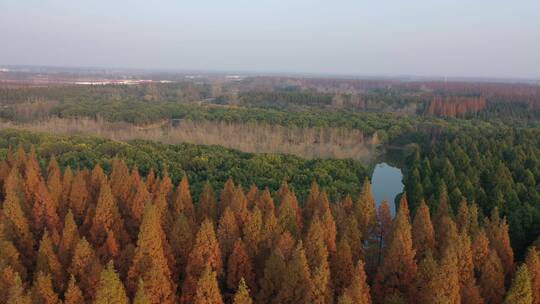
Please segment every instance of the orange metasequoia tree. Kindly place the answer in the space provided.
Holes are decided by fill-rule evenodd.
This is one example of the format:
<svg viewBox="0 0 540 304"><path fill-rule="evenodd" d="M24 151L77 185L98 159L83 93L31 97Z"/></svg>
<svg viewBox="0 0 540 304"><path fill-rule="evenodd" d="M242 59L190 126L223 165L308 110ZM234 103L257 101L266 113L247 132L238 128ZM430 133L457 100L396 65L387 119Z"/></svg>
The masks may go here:
<svg viewBox="0 0 540 304"><path fill-rule="evenodd" d="M140 230L134 257L130 268L128 274L129 289L132 294L136 293L137 286L140 279L144 280L145 284L145 291L150 303L174 303L175 286L171 279L170 269L164 252L164 248L162 242L162 236L163 232L160 224L159 215L154 205L148 204L145 210Z"/></svg>
<svg viewBox="0 0 540 304"><path fill-rule="evenodd" d="M235 242L232 253L228 261L227 274L227 287L231 289L235 289L239 284L241 279L244 279L247 284L251 290L255 290L256 286L255 278L255 274L253 268L253 264L248 254L243 241L239 239Z"/></svg>
<svg viewBox="0 0 540 304"><path fill-rule="evenodd" d="M208 264L198 281L195 295L193 303L196 304L222 304L223 301L216 277L216 272L212 271L212 267Z"/></svg>
<svg viewBox="0 0 540 304"><path fill-rule="evenodd" d="M422 200L414 218L412 232L413 240L413 244L416 251L416 257L418 262L423 259L428 252L434 252L435 248L435 234L433 226L430 217L429 208L426 204L424 200Z"/></svg>
<svg viewBox="0 0 540 304"><path fill-rule="evenodd" d="M378 270L375 278L374 289L374 294L378 301L382 302L393 295L406 299L412 297L413 285L417 270L415 258L415 252L413 248L411 232L411 227L408 216L408 209L406 201L400 203L400 208L396 217L392 238L384 257L382 264Z"/></svg>
<svg viewBox="0 0 540 304"><path fill-rule="evenodd" d="M114 268L112 260L110 261L105 269L101 273L99 283L97 287L96 295L93 303L98 304L108 304L110 303L127 304L129 303L124 287L118 275Z"/></svg>
<svg viewBox="0 0 540 304"><path fill-rule="evenodd" d="M196 293L197 283L208 264L211 271L215 272L218 277L223 276L223 264L221 256L221 253L212 222L207 219L202 223L196 236L192 251L189 255L186 270L186 278L183 283L182 290L182 303L192 303L194 297Z"/></svg>

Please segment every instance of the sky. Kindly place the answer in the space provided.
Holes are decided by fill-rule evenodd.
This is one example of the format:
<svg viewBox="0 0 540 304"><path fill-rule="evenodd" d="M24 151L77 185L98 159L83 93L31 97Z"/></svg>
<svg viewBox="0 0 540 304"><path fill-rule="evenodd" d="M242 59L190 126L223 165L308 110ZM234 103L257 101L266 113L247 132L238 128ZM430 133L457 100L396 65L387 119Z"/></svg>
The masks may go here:
<svg viewBox="0 0 540 304"><path fill-rule="evenodd" d="M29 65L75 67L133 68L179 70L331 74L369 76L448 76L540 79L540 1L536 0L406 0L226 0L151 0L0 0L0 65Z"/></svg>

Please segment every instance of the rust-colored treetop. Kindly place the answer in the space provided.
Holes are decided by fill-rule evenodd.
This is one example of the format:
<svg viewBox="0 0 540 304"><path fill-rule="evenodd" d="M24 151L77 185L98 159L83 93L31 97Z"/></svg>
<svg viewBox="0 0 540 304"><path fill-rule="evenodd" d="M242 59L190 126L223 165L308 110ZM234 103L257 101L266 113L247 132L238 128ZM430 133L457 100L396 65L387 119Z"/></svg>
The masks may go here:
<svg viewBox="0 0 540 304"><path fill-rule="evenodd" d="M431 210L422 199L415 210L409 210L406 194L402 196L396 217L392 217L388 201L377 205L372 195L369 180L358 186L361 191L357 197L345 194L336 202L332 201L325 189L314 182L305 201L300 201L285 181L276 193L252 185L248 190L230 179L217 192L208 182L197 197L192 197L187 175L176 186L167 175L160 176L151 171L146 177L119 159L114 159L111 173L98 166L91 171L62 168L53 157L48 165L37 162L35 152L19 151L2 164L0 219L0 303L149 303L233 303L240 304L263 303L471 303L525 303L540 304L540 255L537 248L531 246L522 263L516 262L510 243L508 223L495 212L489 218L480 216L476 205L463 201L455 216L448 204L448 197L443 189L437 210Z"/></svg>

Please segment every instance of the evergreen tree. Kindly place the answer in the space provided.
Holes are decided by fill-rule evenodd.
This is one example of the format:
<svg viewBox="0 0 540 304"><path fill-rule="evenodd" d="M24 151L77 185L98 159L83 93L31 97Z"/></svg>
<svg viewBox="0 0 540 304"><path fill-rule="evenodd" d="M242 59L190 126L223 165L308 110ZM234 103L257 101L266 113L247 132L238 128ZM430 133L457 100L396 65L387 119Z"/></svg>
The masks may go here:
<svg viewBox="0 0 540 304"><path fill-rule="evenodd" d="M38 252L35 270L37 272L41 272L45 274L51 274L54 281L55 288L59 291L63 290L64 284L64 271L63 267L58 258L54 250L53 244L48 232L46 230L42 238Z"/></svg>
<svg viewBox="0 0 540 304"><path fill-rule="evenodd" d="M251 290L255 290L256 286L255 277L252 261L248 254L243 241L241 239L237 239L234 245L232 253L228 261L227 274L227 287L231 289L235 289L239 284L241 279L244 279L246 284L250 287Z"/></svg>
<svg viewBox="0 0 540 304"><path fill-rule="evenodd" d="M180 183L177 188L175 196L176 196L173 206L173 210L174 218L178 217L181 213L185 215L189 220L195 220L195 212L190 191L188 179L186 175L184 175Z"/></svg>
<svg viewBox="0 0 540 304"><path fill-rule="evenodd" d="M411 227L408 216L408 208L402 203L398 212L395 225L389 246L385 254L382 265L379 269L375 278L374 289L374 293L378 301L382 302L387 298L393 295L397 295L403 298L411 298L413 289L413 283L417 270L417 266L415 260L415 252L412 245Z"/></svg>
<svg viewBox="0 0 540 304"><path fill-rule="evenodd" d="M136 293L133 300L133 304L149 304L150 302L146 294L144 283L145 282L141 279L139 282Z"/></svg>
<svg viewBox="0 0 540 304"><path fill-rule="evenodd" d="M501 262L495 250L492 249L490 252L488 257L484 263L481 268L481 272L479 282L480 287L482 296L487 303L491 303L495 304L502 303L503 297L505 292L504 275L504 270Z"/></svg>
<svg viewBox="0 0 540 304"><path fill-rule="evenodd" d="M430 217L429 208L426 204L424 200L422 200L417 210L413 223L412 233L413 239L413 245L416 251L416 257L418 261L424 258L428 252L434 252L435 248L435 235L433 226Z"/></svg>
<svg viewBox="0 0 540 304"><path fill-rule="evenodd" d="M363 304L371 304L370 289L367 283L367 280L364 268L364 263L361 261L359 261L356 266L354 270L354 274L353 275L351 284L348 288L346 292L352 300L352 303Z"/></svg>
<svg viewBox="0 0 540 304"><path fill-rule="evenodd" d="M76 221L78 225L82 224L83 220L85 216L87 205L89 198L89 192L86 180L83 172L79 170L75 175L73 179L72 184L70 188L69 201L69 205L72 211Z"/></svg>
<svg viewBox="0 0 540 304"><path fill-rule="evenodd" d="M259 281L260 290L258 296L258 301L261 303L271 303L275 304L279 303L276 298L278 294L281 290L284 283L283 280L286 274L287 268L286 262L283 255L279 249L274 249L268 259L265 260L264 274Z"/></svg>
<svg viewBox="0 0 540 304"><path fill-rule="evenodd" d="M207 218L201 225L199 231L196 236L194 245L189 255L186 270L186 278L183 283L182 290L182 303L192 303L197 290L197 283L201 277L207 265L209 266L211 271L216 273L217 276L223 276L223 267L220 248L215 234L213 224Z"/></svg>
<svg viewBox="0 0 540 304"><path fill-rule="evenodd" d="M365 238L371 234L371 230L373 229L377 222L376 208L375 201L372 194L370 182L366 179L363 184L361 192L357 202L355 206L355 212L357 216L357 219L361 234L362 234Z"/></svg>
<svg viewBox="0 0 540 304"><path fill-rule="evenodd" d="M294 251L290 261L287 264L284 275L281 279L282 283L275 299L276 303L302 303L307 304L312 302L311 294L311 276L308 264L302 244L300 242Z"/></svg>
<svg viewBox="0 0 540 304"><path fill-rule="evenodd" d="M198 223L202 223L203 220L207 218L214 222L217 220L217 205L213 189L210 183L206 182L200 196L198 205L197 212Z"/></svg>
<svg viewBox="0 0 540 304"><path fill-rule="evenodd" d="M72 274L69 281L68 286L64 294L64 304L80 304L84 303L84 298L82 292L78 286L77 285L75 277Z"/></svg>
<svg viewBox="0 0 540 304"><path fill-rule="evenodd" d="M63 265L68 265L71 260L73 253L78 242L80 238L79 231L72 212L70 208L65 216L64 223L62 233L58 250L59 252L59 258Z"/></svg>
<svg viewBox="0 0 540 304"><path fill-rule="evenodd" d="M93 242L96 246L100 246L104 244L107 238L107 230L111 230L121 243L127 242L127 234L124 227L124 223L119 211L118 206L112 194L111 189L108 183L103 183L99 191L99 196L97 200L95 215L93 218L92 225L90 232Z"/></svg>
<svg viewBox="0 0 540 304"><path fill-rule="evenodd" d="M88 301L94 297L96 287L99 280L99 275L101 272L102 267L97 258L94 251L91 246L83 236L76 245L70 267L68 268L68 272L75 277L76 281L79 282L79 286L83 292L86 301Z"/></svg>
<svg viewBox="0 0 540 304"><path fill-rule="evenodd" d="M136 293L137 285L140 279L144 280L145 284L145 291L150 303L174 303L175 286L171 279L171 274L167 260L164 251L163 242L163 231L162 231L157 210L155 206L149 204L145 209L134 257L128 273L129 288L132 294Z"/></svg>
<svg viewBox="0 0 540 304"><path fill-rule="evenodd" d="M26 291L25 293L24 287L19 276L17 274L14 281L14 282L9 291L9 293L7 299L7 304L31 304L32 300L30 296Z"/></svg>
<svg viewBox="0 0 540 304"><path fill-rule="evenodd" d="M224 211L218 225L217 236L219 241L219 245L221 249L221 255L226 262L233 248L234 243L240 236L240 230L238 226L238 223L232 210L229 206Z"/></svg>
<svg viewBox="0 0 540 304"><path fill-rule="evenodd" d="M243 278L242 277L239 284L238 289L234 295L233 304L253 304L253 300L251 298L249 294L250 291L247 286Z"/></svg>
<svg viewBox="0 0 540 304"><path fill-rule="evenodd" d="M52 285L52 280L51 276L47 274L47 275L42 272L38 272L37 276L35 280L32 292L32 302L38 304L55 304L60 303L59 297L54 290Z"/></svg>
<svg viewBox="0 0 540 304"><path fill-rule="evenodd" d="M515 277L509 290L505 297L504 304L533 304L533 297L531 287L531 283L528 271L526 265L523 265L518 268Z"/></svg>
<svg viewBox="0 0 540 304"><path fill-rule="evenodd" d="M332 272L333 286L336 294L341 295L346 288L350 285L353 277L353 271L354 267L353 262L351 249L348 242L346 238L342 238L338 244L338 247L336 255L333 259L332 264Z"/></svg>
<svg viewBox="0 0 540 304"><path fill-rule="evenodd" d="M98 304L127 304L129 301L127 296L123 285L117 273L114 268L112 260L110 261L105 269L101 272L100 277L99 283L97 289L95 299L93 303Z"/></svg>
<svg viewBox="0 0 540 304"><path fill-rule="evenodd" d="M533 304L540 304L540 254L535 247L530 247L528 250L525 261L528 268L528 272L530 277L531 285L531 291L533 298Z"/></svg>
<svg viewBox="0 0 540 304"><path fill-rule="evenodd" d="M198 279L197 287L193 303L196 304L222 304L223 302L220 290L218 284L215 271L212 271L212 267L209 265L207 265L199 280Z"/></svg>

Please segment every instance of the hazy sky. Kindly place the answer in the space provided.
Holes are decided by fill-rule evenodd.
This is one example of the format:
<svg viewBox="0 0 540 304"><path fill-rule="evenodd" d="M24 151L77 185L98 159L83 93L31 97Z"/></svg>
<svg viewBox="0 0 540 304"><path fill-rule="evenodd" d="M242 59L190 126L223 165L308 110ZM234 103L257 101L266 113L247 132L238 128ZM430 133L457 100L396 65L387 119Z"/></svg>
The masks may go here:
<svg viewBox="0 0 540 304"><path fill-rule="evenodd" d="M286 0L158 0L0 0L0 64L152 68L205 70L355 74L360 75L395 75L513 77L540 78L540 0L380 0Z"/></svg>

